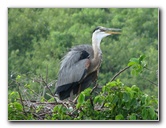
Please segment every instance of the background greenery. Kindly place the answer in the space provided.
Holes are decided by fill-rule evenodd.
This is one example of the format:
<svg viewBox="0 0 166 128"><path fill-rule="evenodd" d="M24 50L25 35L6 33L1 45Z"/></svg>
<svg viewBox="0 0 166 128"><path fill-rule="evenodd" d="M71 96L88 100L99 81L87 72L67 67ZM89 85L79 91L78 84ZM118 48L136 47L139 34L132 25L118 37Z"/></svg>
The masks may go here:
<svg viewBox="0 0 166 128"><path fill-rule="evenodd" d="M60 8L53 9L45 8L46 9L38 8L9 8L8 11L8 84L9 95L14 91L18 90L18 83L22 85L30 88L40 95L43 90L43 85L36 83L38 77L44 77L48 83L53 83L50 87L53 94L55 85L52 81L56 81L61 59L71 47L80 44L91 44L91 37L93 29L99 26L118 28L122 29L122 35L115 35L102 39L101 47L103 54L103 60L98 81L99 85L102 86L106 85L117 72L127 66L128 63L131 58L137 58L141 55L145 56L144 61L146 65L142 71L138 74L131 69L131 68L122 73L118 77L123 83L129 87L137 85L142 92L154 97L158 99L158 21L158 8L102 8L98 9L82 8L73 9L65 8L66 9ZM29 95L29 99L36 99L33 95ZM9 103L11 102L10 95L9 97ZM49 99L47 95L45 99Z"/></svg>

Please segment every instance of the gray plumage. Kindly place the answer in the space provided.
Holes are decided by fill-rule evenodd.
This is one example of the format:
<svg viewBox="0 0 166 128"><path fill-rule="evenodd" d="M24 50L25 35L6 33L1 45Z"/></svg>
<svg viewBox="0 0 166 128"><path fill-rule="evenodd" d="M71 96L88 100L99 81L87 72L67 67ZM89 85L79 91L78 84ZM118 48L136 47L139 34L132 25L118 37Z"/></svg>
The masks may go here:
<svg viewBox="0 0 166 128"><path fill-rule="evenodd" d="M100 43L102 39L103 38L109 35L114 34L120 34L117 32L111 32L114 30L120 30L118 29L113 29L101 27L97 27L94 31L92 35L92 46L90 45L79 45L72 48L71 49L63 58L61 62L60 71L59 69L58 79L56 85L56 89L55 93L59 95L60 100L63 100L69 97L74 94L78 94L85 89L90 86L91 83L96 80L98 72L99 72L99 68L101 64L102 57L102 53L100 47Z"/></svg>
<svg viewBox="0 0 166 128"><path fill-rule="evenodd" d="M94 57L94 53L92 47L93 46L87 45L79 45L74 47L64 56L64 57L61 62L61 64L58 77L59 78L57 82L56 88L57 92L56 90L57 94L58 92L57 88L59 87L59 90L61 86L61 90L58 91L65 90L61 92L66 93L67 95L63 97L63 96L60 97L61 101L62 100L67 97L70 96L71 87L77 86L77 85L73 85L75 84L74 82L78 83L81 82L81 78L86 76L86 74L83 74L87 71L86 70L85 64L87 60ZM98 76L95 72L93 76L91 76L92 79L87 82L82 82L82 84L84 84L86 83L86 85L83 85L80 90L81 91L88 87L92 80L93 81L94 81L94 76ZM88 57L81 60L80 59L82 52L82 51L86 51L89 54ZM77 94L78 88L79 87L76 87L75 91L74 89L74 94ZM68 85L68 89L67 87L66 85ZM68 93L66 92L64 91L68 91ZM62 87L63 85L64 87L64 88ZM61 95L63 94L59 94Z"/></svg>

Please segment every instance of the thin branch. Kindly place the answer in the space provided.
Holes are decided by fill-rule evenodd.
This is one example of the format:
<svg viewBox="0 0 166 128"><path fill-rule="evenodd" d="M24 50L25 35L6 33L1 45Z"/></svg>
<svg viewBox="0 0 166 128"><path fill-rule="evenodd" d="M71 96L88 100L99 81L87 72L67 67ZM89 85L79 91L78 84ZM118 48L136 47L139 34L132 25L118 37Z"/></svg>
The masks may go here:
<svg viewBox="0 0 166 128"><path fill-rule="evenodd" d="M34 95L39 96L41 95L38 94L33 90L32 89L25 86L23 86L24 88L30 90Z"/></svg>
<svg viewBox="0 0 166 128"><path fill-rule="evenodd" d="M110 81L116 80L115 79L116 77L120 75L120 74L132 66L128 66L126 67L118 72L118 73L114 75L112 79Z"/></svg>
<svg viewBox="0 0 166 128"><path fill-rule="evenodd" d="M23 101L20 91L19 87L20 85L18 82L18 91L21 103L23 107L23 111L26 115L26 113L24 106Z"/></svg>
<svg viewBox="0 0 166 128"><path fill-rule="evenodd" d="M29 100L29 102L37 104L53 104L54 105L58 103L54 102L40 102L33 100ZM22 100L22 102L26 101L28 100ZM22 99L18 99L16 100L20 100Z"/></svg>
<svg viewBox="0 0 166 128"><path fill-rule="evenodd" d="M42 81L50 92L53 97L54 95L48 86L46 81L42 78Z"/></svg>
<svg viewBox="0 0 166 128"><path fill-rule="evenodd" d="M79 96L79 93L73 101L72 101L75 105Z"/></svg>
<svg viewBox="0 0 166 128"><path fill-rule="evenodd" d="M96 82L95 85L92 89L90 93L90 96L92 94L94 90L98 87L98 84Z"/></svg>
<svg viewBox="0 0 166 128"><path fill-rule="evenodd" d="M159 86L157 84L150 80L146 78L142 77L140 77L148 81L152 84L156 86Z"/></svg>
<svg viewBox="0 0 166 128"><path fill-rule="evenodd" d="M90 93L90 96L97 87L98 85L95 81L95 85L92 89ZM74 98L73 103L77 103L76 102L79 96L78 94L75 99Z"/></svg>
<svg viewBox="0 0 166 128"><path fill-rule="evenodd" d="M94 91L97 87L98 85L96 81L95 80L95 85L92 89L90 93L90 102L93 109L94 111L94 106L92 96L91 96Z"/></svg>
<svg viewBox="0 0 166 128"><path fill-rule="evenodd" d="M48 83L48 66L47 64L46 71L46 83Z"/></svg>
<svg viewBox="0 0 166 128"><path fill-rule="evenodd" d="M93 109L94 111L94 106L92 97L90 95L90 102Z"/></svg>
<svg viewBox="0 0 166 128"><path fill-rule="evenodd" d="M38 119L43 120L43 118L41 118L41 116L35 113L31 113L38 118Z"/></svg>

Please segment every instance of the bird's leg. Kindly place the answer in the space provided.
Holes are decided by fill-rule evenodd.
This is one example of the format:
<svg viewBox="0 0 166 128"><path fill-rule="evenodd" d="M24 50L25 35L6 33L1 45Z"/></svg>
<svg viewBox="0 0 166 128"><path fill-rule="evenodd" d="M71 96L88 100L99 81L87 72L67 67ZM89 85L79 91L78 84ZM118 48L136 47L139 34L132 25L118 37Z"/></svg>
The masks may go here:
<svg viewBox="0 0 166 128"><path fill-rule="evenodd" d="M73 90L71 90L70 95L70 101L73 101Z"/></svg>
<svg viewBox="0 0 166 128"><path fill-rule="evenodd" d="M73 101L73 103L76 103L77 100L81 91L81 85L80 83L78 90L77 96L76 97Z"/></svg>
<svg viewBox="0 0 166 128"><path fill-rule="evenodd" d="M80 94L81 90L81 85L80 83L78 91L78 96Z"/></svg>

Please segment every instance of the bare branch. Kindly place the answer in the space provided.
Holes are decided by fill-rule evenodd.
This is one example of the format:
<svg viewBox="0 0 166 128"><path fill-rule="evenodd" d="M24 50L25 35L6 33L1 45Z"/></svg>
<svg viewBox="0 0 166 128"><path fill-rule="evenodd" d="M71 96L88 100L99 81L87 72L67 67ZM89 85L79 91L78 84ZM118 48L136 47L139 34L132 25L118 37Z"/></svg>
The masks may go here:
<svg viewBox="0 0 166 128"><path fill-rule="evenodd" d="M18 91L21 103L23 107L23 111L26 115L26 113L24 106L23 101L20 91L19 87L20 85L18 82Z"/></svg>
<svg viewBox="0 0 166 128"><path fill-rule="evenodd" d="M48 66L47 64L46 71L46 83L48 83Z"/></svg>
<svg viewBox="0 0 166 128"><path fill-rule="evenodd" d="M92 97L90 95L90 102L93 109L94 111L94 106Z"/></svg>
<svg viewBox="0 0 166 128"><path fill-rule="evenodd" d="M54 96L52 92L48 86L47 82L42 78L41 77L42 81L50 92L52 96Z"/></svg>
<svg viewBox="0 0 166 128"><path fill-rule="evenodd" d="M94 90L98 87L98 85L95 81L95 85L92 89L90 93L90 96L92 94Z"/></svg>
<svg viewBox="0 0 166 128"><path fill-rule="evenodd" d="M140 77L146 80L152 84L156 86L159 86L157 84L150 80L146 78L142 77Z"/></svg>
<svg viewBox="0 0 166 128"><path fill-rule="evenodd" d="M126 67L118 72L118 73L114 75L112 79L110 81L116 80L115 79L116 77L120 75L120 74L132 66L128 66Z"/></svg>

